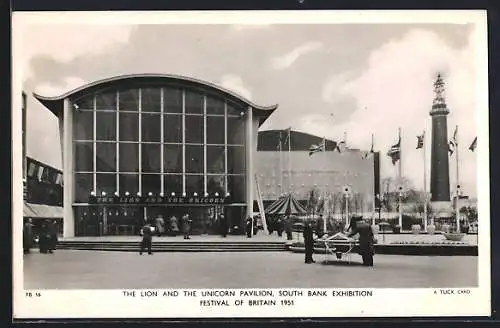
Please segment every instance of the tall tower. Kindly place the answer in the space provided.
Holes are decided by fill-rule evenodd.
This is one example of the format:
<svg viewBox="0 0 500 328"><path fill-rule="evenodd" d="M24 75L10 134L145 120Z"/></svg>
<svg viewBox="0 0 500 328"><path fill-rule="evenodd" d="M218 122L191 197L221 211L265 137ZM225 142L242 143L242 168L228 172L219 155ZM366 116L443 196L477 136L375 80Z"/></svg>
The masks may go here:
<svg viewBox="0 0 500 328"><path fill-rule="evenodd" d="M447 116L449 113L445 100L445 85L441 74L438 74L437 78L434 84L434 98L432 108L430 112L432 119L432 135L431 158L431 177L430 181L431 203L434 212L448 212L450 209L450 193L449 170L449 148L447 132Z"/></svg>

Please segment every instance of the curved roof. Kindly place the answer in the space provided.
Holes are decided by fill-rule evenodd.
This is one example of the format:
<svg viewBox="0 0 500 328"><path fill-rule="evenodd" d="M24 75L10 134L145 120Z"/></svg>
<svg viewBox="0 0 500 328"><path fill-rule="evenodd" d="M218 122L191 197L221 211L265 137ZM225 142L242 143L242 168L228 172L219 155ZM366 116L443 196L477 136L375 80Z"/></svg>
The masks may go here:
<svg viewBox="0 0 500 328"><path fill-rule="evenodd" d="M262 106L256 104L236 93L213 83L194 78L177 75L145 73L140 74L135 74L115 76L110 78L103 79L87 84L58 96L47 97L33 92L34 97L38 100L52 112L56 115L62 112L64 99L70 97L77 97L81 94L91 92L106 87L125 82L159 81L164 80L168 82L181 83L186 86L191 86L205 89L222 95L234 101L244 104L253 108L255 113L261 118L261 125L273 111L277 109L278 105Z"/></svg>

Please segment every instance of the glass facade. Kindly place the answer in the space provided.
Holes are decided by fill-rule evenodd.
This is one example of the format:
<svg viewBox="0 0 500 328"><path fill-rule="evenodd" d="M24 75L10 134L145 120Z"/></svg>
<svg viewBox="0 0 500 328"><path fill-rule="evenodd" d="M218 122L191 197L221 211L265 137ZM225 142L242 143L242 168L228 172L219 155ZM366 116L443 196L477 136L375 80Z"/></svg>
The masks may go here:
<svg viewBox="0 0 500 328"><path fill-rule="evenodd" d="M195 89L164 85L109 89L72 99L74 110L73 134L75 197L75 204L86 204L92 191L99 195L124 194L160 195L183 194L190 195L223 195L229 193L233 203L245 203L245 156L245 127L244 108L225 99Z"/></svg>

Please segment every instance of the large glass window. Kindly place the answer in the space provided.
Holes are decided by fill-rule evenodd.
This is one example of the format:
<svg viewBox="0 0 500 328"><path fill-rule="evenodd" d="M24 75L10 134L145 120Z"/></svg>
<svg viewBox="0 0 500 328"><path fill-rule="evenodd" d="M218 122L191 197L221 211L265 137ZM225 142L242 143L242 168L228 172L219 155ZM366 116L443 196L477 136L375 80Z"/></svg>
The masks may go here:
<svg viewBox="0 0 500 328"><path fill-rule="evenodd" d="M204 179L203 175L186 175L186 191L188 195L188 196L192 196L195 192L199 196L203 196L204 194Z"/></svg>
<svg viewBox="0 0 500 328"><path fill-rule="evenodd" d="M116 98L117 94L116 91L109 91L107 92L99 93L95 95L96 99L96 109L99 110L107 110L116 111Z"/></svg>
<svg viewBox="0 0 500 328"><path fill-rule="evenodd" d="M119 184L120 194L124 196L127 192L131 195L136 195L139 191L139 178L138 174L120 174L119 177Z"/></svg>
<svg viewBox="0 0 500 328"><path fill-rule="evenodd" d="M142 130L141 128L142 134L142 142L161 142L161 116L158 114L144 114L143 112L141 120Z"/></svg>
<svg viewBox="0 0 500 328"><path fill-rule="evenodd" d="M112 141L116 140L116 113L112 112L102 112L98 111L96 114L96 140L108 141Z"/></svg>
<svg viewBox="0 0 500 328"><path fill-rule="evenodd" d="M97 195L102 195L103 191L104 192L108 195L113 195L116 190L117 192L116 180L116 176L115 174L103 173L97 173L96 176L96 189Z"/></svg>
<svg viewBox="0 0 500 328"><path fill-rule="evenodd" d="M203 153L204 151L203 146L186 145L186 151L185 149L186 159L186 173L204 173L204 158Z"/></svg>
<svg viewBox="0 0 500 328"><path fill-rule="evenodd" d="M119 141L139 141L139 117L137 113L119 113Z"/></svg>
<svg viewBox="0 0 500 328"><path fill-rule="evenodd" d="M116 172L116 143L96 143L96 172Z"/></svg>
<svg viewBox="0 0 500 328"><path fill-rule="evenodd" d="M161 110L161 89L159 88L142 88L141 93L141 111L144 112L160 112Z"/></svg>
<svg viewBox="0 0 500 328"><path fill-rule="evenodd" d="M139 168L139 155L138 150L139 144L129 143L119 143L119 153L120 157L119 166L119 172L138 172Z"/></svg>
<svg viewBox="0 0 500 328"><path fill-rule="evenodd" d="M171 88L165 88L164 91L164 112L167 113L182 113L182 91L181 89Z"/></svg>
<svg viewBox="0 0 500 328"><path fill-rule="evenodd" d="M203 116L186 115L185 120L185 137L186 143L190 143L201 144L204 142L204 120Z"/></svg>
<svg viewBox="0 0 500 328"><path fill-rule="evenodd" d="M203 114L204 110L203 111L204 103L204 98L203 94L187 90L185 93L185 103L186 113Z"/></svg>
<svg viewBox="0 0 500 328"><path fill-rule="evenodd" d="M224 135L225 137L225 120L223 116L207 116L207 144L224 144L225 140Z"/></svg>
<svg viewBox="0 0 500 328"><path fill-rule="evenodd" d="M182 145L164 145L164 173L182 173Z"/></svg>
<svg viewBox="0 0 500 328"><path fill-rule="evenodd" d="M207 173L225 173L225 151L224 146L207 146Z"/></svg>
<svg viewBox="0 0 500 328"><path fill-rule="evenodd" d="M170 193L174 193L178 196L180 196L182 192L182 175L164 175L164 186L165 194L168 196L172 194Z"/></svg>
<svg viewBox="0 0 500 328"><path fill-rule="evenodd" d="M94 111L86 111L76 110L74 113L74 140L93 140L93 121Z"/></svg>
<svg viewBox="0 0 500 328"><path fill-rule="evenodd" d="M167 86L144 86L119 89L108 88L74 101L74 161L76 202L87 202L89 193L95 188L96 193L112 194L118 190L122 193L136 194L140 190L145 196L150 192L157 196L162 190L165 196L175 192L179 197L184 189L191 197L195 192L201 196L205 193L223 195L228 189L234 202L244 202L246 165L245 140L245 118L246 108L213 95L205 95L203 91Z"/></svg>
<svg viewBox="0 0 500 328"><path fill-rule="evenodd" d="M149 195L150 192L154 195L156 196L160 194L161 190L161 182L162 176L159 174L142 174L142 192L144 196Z"/></svg>
<svg viewBox="0 0 500 328"><path fill-rule="evenodd" d="M86 173L76 173L74 177L75 177L75 203L87 203L91 192L93 191L93 175Z"/></svg>
<svg viewBox="0 0 500 328"><path fill-rule="evenodd" d="M122 111L138 111L139 109L139 89L135 88L134 89L124 90L120 90L119 95L119 110Z"/></svg>
<svg viewBox="0 0 500 328"><path fill-rule="evenodd" d="M182 143L182 115L173 115L164 115L164 142L169 143Z"/></svg>
<svg viewBox="0 0 500 328"><path fill-rule="evenodd" d="M77 172L93 172L93 142L76 142L74 148L75 170Z"/></svg>
<svg viewBox="0 0 500 328"><path fill-rule="evenodd" d="M142 144L142 172L155 173L161 173L161 144Z"/></svg>

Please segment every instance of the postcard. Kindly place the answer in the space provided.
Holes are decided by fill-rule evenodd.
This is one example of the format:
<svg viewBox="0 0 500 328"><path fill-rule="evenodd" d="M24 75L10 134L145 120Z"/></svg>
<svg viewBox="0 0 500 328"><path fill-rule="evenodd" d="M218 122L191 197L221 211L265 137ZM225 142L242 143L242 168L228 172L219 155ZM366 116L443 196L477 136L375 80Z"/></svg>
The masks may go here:
<svg viewBox="0 0 500 328"><path fill-rule="evenodd" d="M14 318L309 318L437 316L490 316L490 240L487 24L485 11L318 11L184 12L14 12L12 20L13 42L13 254Z"/></svg>

